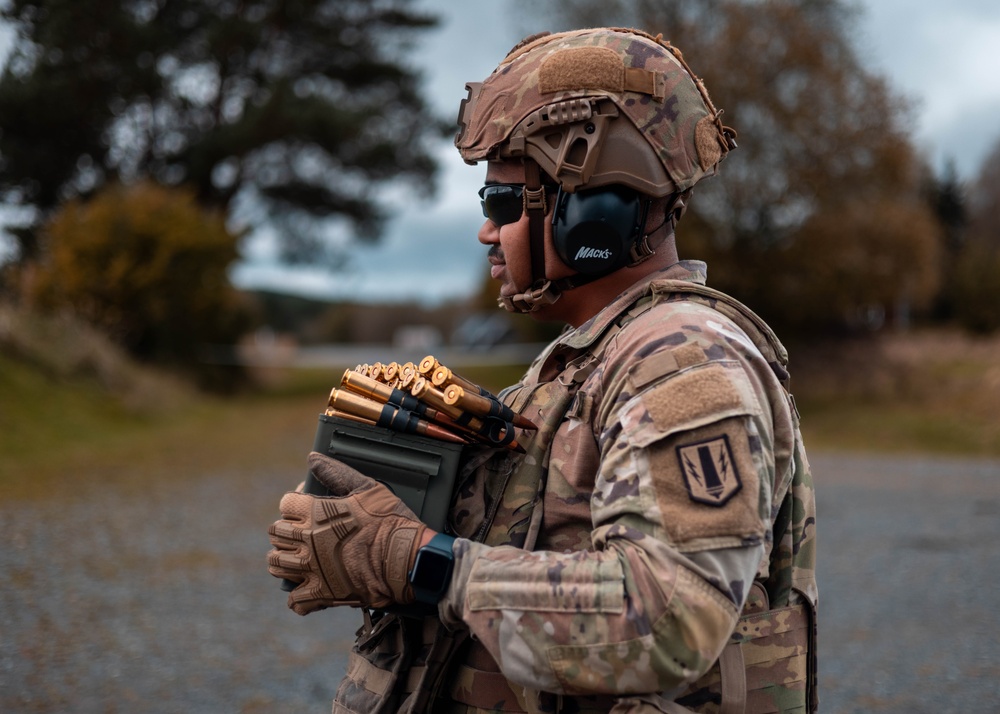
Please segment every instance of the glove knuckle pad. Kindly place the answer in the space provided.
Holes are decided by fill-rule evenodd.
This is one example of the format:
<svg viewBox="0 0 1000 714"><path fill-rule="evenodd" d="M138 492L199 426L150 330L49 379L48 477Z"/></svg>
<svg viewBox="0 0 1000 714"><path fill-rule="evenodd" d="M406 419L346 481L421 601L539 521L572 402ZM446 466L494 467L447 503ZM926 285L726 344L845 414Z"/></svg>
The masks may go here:
<svg viewBox="0 0 1000 714"><path fill-rule="evenodd" d="M307 521L311 509L311 505L315 498L310 495L299 493L289 492L283 496L279 505L279 509L284 519L302 522Z"/></svg>
<svg viewBox="0 0 1000 714"><path fill-rule="evenodd" d="M268 532L272 537L299 542L305 541L305 533L303 529L286 521L277 521L269 528Z"/></svg>

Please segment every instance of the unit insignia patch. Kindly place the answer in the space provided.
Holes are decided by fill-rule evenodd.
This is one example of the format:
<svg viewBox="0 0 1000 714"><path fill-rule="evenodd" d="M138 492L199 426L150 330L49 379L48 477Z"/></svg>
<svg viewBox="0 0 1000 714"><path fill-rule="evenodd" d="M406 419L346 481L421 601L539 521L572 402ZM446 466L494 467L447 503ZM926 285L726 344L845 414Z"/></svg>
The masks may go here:
<svg viewBox="0 0 1000 714"><path fill-rule="evenodd" d="M718 507L725 505L742 488L742 482L734 459L727 434L712 439L676 447L677 456L688 494L692 501Z"/></svg>

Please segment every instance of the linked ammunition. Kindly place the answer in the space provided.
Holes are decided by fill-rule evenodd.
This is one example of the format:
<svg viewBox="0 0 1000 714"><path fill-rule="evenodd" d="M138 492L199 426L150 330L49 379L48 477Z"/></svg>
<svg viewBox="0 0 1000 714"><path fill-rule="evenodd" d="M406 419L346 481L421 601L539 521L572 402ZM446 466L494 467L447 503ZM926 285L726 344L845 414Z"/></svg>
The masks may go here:
<svg viewBox="0 0 1000 714"><path fill-rule="evenodd" d="M425 402L444 413L449 417L458 422L469 416L461 408L447 403L442 392L434 387L429 380L424 377L417 377L414 381L411 388L411 394L418 399Z"/></svg>
<svg viewBox="0 0 1000 714"><path fill-rule="evenodd" d="M355 393L381 403L387 403L420 413L422 405L416 398L400 390L361 374L348 370L342 375L341 386Z"/></svg>
<svg viewBox="0 0 1000 714"><path fill-rule="evenodd" d="M421 434L453 443L481 443L525 452L515 439L515 426L527 429L536 428L530 421L516 414L489 392L456 374L442 364L431 354L419 362L359 364L343 373L339 387L331 390L327 415L404 432ZM435 386L435 380L442 385L442 390Z"/></svg>
<svg viewBox="0 0 1000 714"><path fill-rule="evenodd" d="M372 400L383 404L387 403L413 412L431 421L437 421L447 426L453 425L452 420L438 410L431 407L400 387L394 387L382 383L360 374L347 370L344 374L341 381L341 387Z"/></svg>
<svg viewBox="0 0 1000 714"><path fill-rule="evenodd" d="M494 397L489 397L467 391L461 386L457 384L450 384L444 389L443 394L444 401L448 404L457 406L468 412L484 418L491 417L499 418L520 428L531 430L537 429L533 422L512 410Z"/></svg>
<svg viewBox="0 0 1000 714"><path fill-rule="evenodd" d="M427 377L430 377L433 373L440 365L437 359L430 354L422 359L417 368L420 375Z"/></svg>
<svg viewBox="0 0 1000 714"><path fill-rule="evenodd" d="M328 407L336 412L346 413L365 420L375 425L406 433L415 433L450 442L464 444L469 442L461 436L455 434L440 426L420 418L416 413L388 404L380 404L355 393L335 388L331 391Z"/></svg>
<svg viewBox="0 0 1000 714"><path fill-rule="evenodd" d="M434 366L430 378L432 384L447 394L449 387L454 386L459 387L467 399L460 406L464 409L483 418L495 416L513 424L519 428L533 430L537 428L530 420L516 413L487 390L456 373L431 357L425 358L426 366L430 368L432 359Z"/></svg>
<svg viewBox="0 0 1000 714"><path fill-rule="evenodd" d="M333 416L347 420L374 426L375 425L375 421L333 408L334 407L328 407L324 413L328 416Z"/></svg>
<svg viewBox="0 0 1000 714"><path fill-rule="evenodd" d="M445 385L442 393L446 404L454 405L479 416L501 416L497 413L493 413L493 401L476 393L467 392L463 387L457 384Z"/></svg>
<svg viewBox="0 0 1000 714"><path fill-rule="evenodd" d="M515 450L524 451L515 441L513 428L509 423L497 418L484 419L446 401L442 392L435 388L425 377L417 377L410 392L414 396L438 409L454 421L456 426L470 433L484 442L497 446L502 446Z"/></svg>
<svg viewBox="0 0 1000 714"><path fill-rule="evenodd" d="M440 364L433 372L431 376L431 380L434 385L442 389L451 384L456 384L473 393L485 396L492 396L492 394L486 390L455 373L446 366Z"/></svg>

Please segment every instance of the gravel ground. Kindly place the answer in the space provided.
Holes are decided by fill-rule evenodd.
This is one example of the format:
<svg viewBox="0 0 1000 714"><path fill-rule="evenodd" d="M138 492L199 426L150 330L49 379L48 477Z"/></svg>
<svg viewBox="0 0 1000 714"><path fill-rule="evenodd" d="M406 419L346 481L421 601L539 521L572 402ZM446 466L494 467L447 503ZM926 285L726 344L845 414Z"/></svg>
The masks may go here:
<svg viewBox="0 0 1000 714"><path fill-rule="evenodd" d="M285 595L265 570L266 526L275 518L278 496L295 478L262 471L219 473L209 478L180 478L139 488L133 481L102 490L87 482L48 501L0 502L0 528L5 540L0 563L0 712L325 712L344 667L347 649L361 618L355 609L324 611L302 619L285 608ZM823 712L1000 712L1000 531L1000 461L821 455L812 457L820 491L821 691Z"/></svg>
<svg viewBox="0 0 1000 714"><path fill-rule="evenodd" d="M958 712L1000 712L1000 473L1000 462L953 459L826 457L811 459L818 479L820 626L821 711L831 712L906 712L910 714Z"/></svg>

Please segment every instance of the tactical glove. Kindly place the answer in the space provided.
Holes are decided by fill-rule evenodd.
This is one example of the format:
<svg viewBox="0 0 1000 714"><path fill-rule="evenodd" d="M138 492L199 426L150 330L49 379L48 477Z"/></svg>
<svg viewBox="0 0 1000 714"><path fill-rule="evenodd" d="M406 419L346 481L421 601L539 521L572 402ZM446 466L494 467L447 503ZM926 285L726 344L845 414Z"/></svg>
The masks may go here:
<svg viewBox="0 0 1000 714"><path fill-rule="evenodd" d="M315 478L331 491L332 497L320 497L296 492L286 493L280 503L281 518L268 529L273 548L268 554L268 570L273 576L301 583L289 595L288 606L301 616L326 607L345 605L385 608L391 604L410 604L415 599L407 577L426 527L388 488L341 462L315 452L309 455L310 470Z"/></svg>

